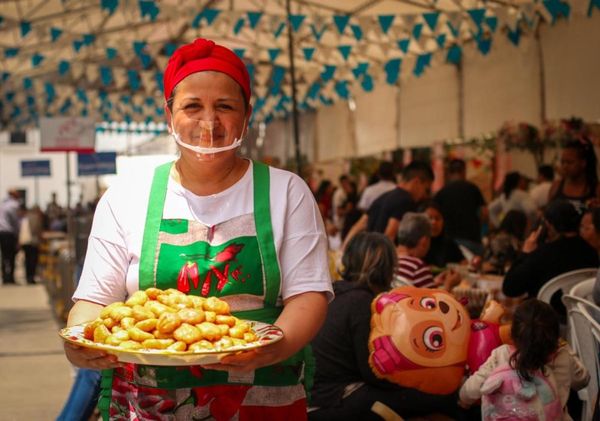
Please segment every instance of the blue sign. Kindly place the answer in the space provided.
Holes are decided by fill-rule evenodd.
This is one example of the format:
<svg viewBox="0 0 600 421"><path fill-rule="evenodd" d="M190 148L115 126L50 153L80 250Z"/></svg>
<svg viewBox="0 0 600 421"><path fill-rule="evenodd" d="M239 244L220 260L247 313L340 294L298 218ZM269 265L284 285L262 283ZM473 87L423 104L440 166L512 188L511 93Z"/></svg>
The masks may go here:
<svg viewBox="0 0 600 421"><path fill-rule="evenodd" d="M116 174L116 152L98 152L100 153L81 154L83 153L78 154L78 176L99 175Z"/></svg>
<svg viewBox="0 0 600 421"><path fill-rule="evenodd" d="M36 160L34 161L21 161L21 177L36 176L51 176L50 165L50 160Z"/></svg>

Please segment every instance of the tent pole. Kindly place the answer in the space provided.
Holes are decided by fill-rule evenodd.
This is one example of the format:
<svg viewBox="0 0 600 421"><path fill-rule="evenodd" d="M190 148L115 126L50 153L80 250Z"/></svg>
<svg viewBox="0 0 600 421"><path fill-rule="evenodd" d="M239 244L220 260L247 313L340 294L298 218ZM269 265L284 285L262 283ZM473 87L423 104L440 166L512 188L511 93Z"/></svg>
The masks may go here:
<svg viewBox="0 0 600 421"><path fill-rule="evenodd" d="M67 199L67 210L69 210L71 206L71 192L70 163L70 153L71 152L67 151L65 152L66 158L66 177Z"/></svg>
<svg viewBox="0 0 600 421"><path fill-rule="evenodd" d="M295 151L296 169L298 175L302 177L302 167L300 150L299 129L298 115L297 96L297 90L295 72L293 41L293 31L291 23L291 11L290 0L286 0L286 6L288 25L288 50L290 65L290 70L292 94L292 117Z"/></svg>

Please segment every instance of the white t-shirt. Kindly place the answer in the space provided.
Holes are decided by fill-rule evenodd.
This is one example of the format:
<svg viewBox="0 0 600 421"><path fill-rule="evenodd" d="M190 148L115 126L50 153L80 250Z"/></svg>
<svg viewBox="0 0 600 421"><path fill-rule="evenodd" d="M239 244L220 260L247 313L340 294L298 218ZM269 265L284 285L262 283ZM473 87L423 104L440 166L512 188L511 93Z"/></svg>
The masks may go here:
<svg viewBox="0 0 600 421"><path fill-rule="evenodd" d="M83 299L105 305L115 301L122 301L138 289L139 262L150 190L154 169L150 167L146 173L138 175L135 180L122 180L109 188L99 202L95 213L82 274L73 300ZM311 192L305 182L295 174L270 167L270 195L273 232L282 278L280 298L285 299L307 291L327 292L331 301L333 295L327 257L327 239L321 217ZM162 219L176 219L195 220L210 226L253 212L253 191L252 162L247 171L237 183L224 191L210 196L197 196L169 178Z"/></svg>
<svg viewBox="0 0 600 421"><path fill-rule="evenodd" d="M381 180L371 185L366 187L362 194L359 202L357 208L363 211L367 211L370 207L373 202L383 194L394 189L398 185L392 181L386 180Z"/></svg>
<svg viewBox="0 0 600 421"><path fill-rule="evenodd" d="M548 203L549 193L553 182L548 181L544 181L530 189L530 194L537 207L540 208L544 207Z"/></svg>

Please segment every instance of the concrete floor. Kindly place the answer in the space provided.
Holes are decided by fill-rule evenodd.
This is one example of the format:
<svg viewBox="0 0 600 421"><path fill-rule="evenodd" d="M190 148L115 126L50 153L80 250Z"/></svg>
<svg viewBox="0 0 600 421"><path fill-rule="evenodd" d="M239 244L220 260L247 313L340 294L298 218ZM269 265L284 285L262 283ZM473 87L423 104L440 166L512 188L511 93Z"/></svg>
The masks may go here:
<svg viewBox="0 0 600 421"><path fill-rule="evenodd" d="M0 421L48 421L56 419L69 392L72 382L72 370L63 353L62 341L58 334L59 324L53 317L44 285L0 285ZM17 275L17 282L25 282L22 278Z"/></svg>

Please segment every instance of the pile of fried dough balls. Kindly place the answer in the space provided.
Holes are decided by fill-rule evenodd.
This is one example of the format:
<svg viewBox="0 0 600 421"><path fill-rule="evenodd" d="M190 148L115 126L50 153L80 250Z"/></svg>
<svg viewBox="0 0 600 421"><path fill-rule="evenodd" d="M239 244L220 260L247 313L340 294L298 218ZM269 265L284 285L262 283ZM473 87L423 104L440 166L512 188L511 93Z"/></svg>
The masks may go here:
<svg viewBox="0 0 600 421"><path fill-rule="evenodd" d="M87 324L84 328L84 337L97 343L110 345L129 350L155 350L203 352L241 346L254 342L258 339L248 322L242 321L231 315L228 303L215 297L204 298L185 294L175 289L162 290L155 288L150 288L144 291L138 291L131 295L126 302L115 302L102 309L99 318Z"/></svg>

